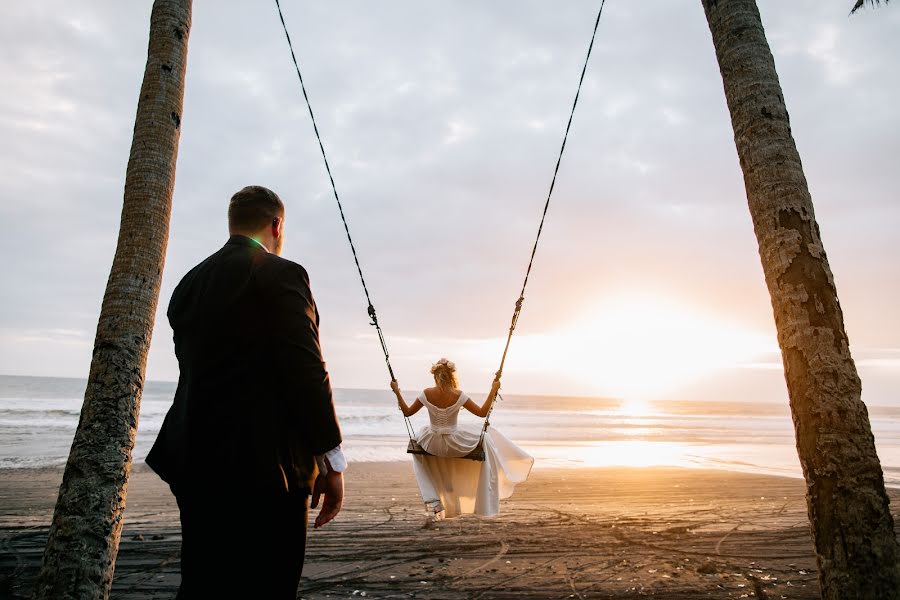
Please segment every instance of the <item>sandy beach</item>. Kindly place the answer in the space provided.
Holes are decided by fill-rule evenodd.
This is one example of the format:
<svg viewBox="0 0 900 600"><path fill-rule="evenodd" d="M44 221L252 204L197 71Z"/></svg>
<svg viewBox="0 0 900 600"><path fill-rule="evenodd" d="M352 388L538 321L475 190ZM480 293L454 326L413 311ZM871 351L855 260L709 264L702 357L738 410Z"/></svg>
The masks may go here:
<svg viewBox="0 0 900 600"><path fill-rule="evenodd" d="M417 598L441 600L488 598L625 598L647 596L676 599L701 598L817 599L816 567L810 540L801 480L691 469L628 469L536 470L495 519L461 518L426 527L409 463L355 463L347 473L347 500L339 518L322 530L310 531L306 566L298 597L310 600L326 598ZM139 465L132 476L112 598L173 598L179 579L179 532L177 507L166 486L147 468ZM0 470L0 598L26 598L39 561L61 473L60 469ZM897 520L900 494L893 492L894 514Z"/></svg>

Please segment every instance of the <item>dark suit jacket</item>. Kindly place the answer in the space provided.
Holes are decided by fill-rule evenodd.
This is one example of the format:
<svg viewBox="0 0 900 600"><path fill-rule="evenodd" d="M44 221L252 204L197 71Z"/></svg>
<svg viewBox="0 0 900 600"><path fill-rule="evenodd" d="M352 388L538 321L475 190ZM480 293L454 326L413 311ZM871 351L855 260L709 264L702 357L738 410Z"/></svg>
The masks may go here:
<svg viewBox="0 0 900 600"><path fill-rule="evenodd" d="M341 436L333 405L330 382L321 353L318 332L319 319L306 271L298 264L268 253L249 237L232 236L224 247L187 273L174 291L168 310L180 372L176 395L157 439L145 462L175 489L189 486L214 492L308 490L316 473L314 457L340 445Z"/></svg>

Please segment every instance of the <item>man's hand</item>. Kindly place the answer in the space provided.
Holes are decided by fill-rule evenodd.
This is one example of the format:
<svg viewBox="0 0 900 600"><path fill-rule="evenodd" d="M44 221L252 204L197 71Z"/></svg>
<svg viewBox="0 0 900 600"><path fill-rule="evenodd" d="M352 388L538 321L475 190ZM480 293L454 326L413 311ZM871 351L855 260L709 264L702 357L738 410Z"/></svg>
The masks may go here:
<svg viewBox="0 0 900 600"><path fill-rule="evenodd" d="M495 379L492 384L491 390L490 394L495 395L498 393L501 386L500 381L499 379Z"/></svg>
<svg viewBox="0 0 900 600"><path fill-rule="evenodd" d="M398 384L397 380L392 380L390 384L392 390L395 394L399 394L400 392L399 384Z"/></svg>
<svg viewBox="0 0 900 600"><path fill-rule="evenodd" d="M343 500L344 490L343 476L341 472L330 471L325 475L320 474L315 480L311 504L311 508L314 509L318 507L320 498L324 493L324 498L321 509L315 520L314 528L318 528L323 526L329 522L337 516L341 509Z"/></svg>

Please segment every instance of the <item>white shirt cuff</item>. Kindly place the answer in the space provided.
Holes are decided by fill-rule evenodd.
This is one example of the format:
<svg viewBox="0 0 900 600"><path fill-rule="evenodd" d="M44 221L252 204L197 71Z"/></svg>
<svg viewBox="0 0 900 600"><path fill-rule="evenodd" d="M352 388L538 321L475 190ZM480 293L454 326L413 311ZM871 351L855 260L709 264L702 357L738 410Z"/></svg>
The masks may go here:
<svg viewBox="0 0 900 600"><path fill-rule="evenodd" d="M343 453L340 445L322 455L316 455L315 458L319 470L321 474L326 474L330 471L343 472L347 469L347 461ZM326 457L329 464L326 464ZM330 470L328 467L330 464Z"/></svg>

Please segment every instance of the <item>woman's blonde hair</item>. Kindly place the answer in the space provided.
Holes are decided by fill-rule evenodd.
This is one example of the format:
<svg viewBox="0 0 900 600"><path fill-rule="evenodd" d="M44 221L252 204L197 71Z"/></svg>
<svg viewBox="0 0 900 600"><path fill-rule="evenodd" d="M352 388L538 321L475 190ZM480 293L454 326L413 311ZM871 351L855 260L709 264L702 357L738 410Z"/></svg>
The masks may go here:
<svg viewBox="0 0 900 600"><path fill-rule="evenodd" d="M431 372L434 377L437 387L444 391L453 391L458 389L459 385L457 377L456 368L454 363L445 358L442 358L431 366Z"/></svg>

